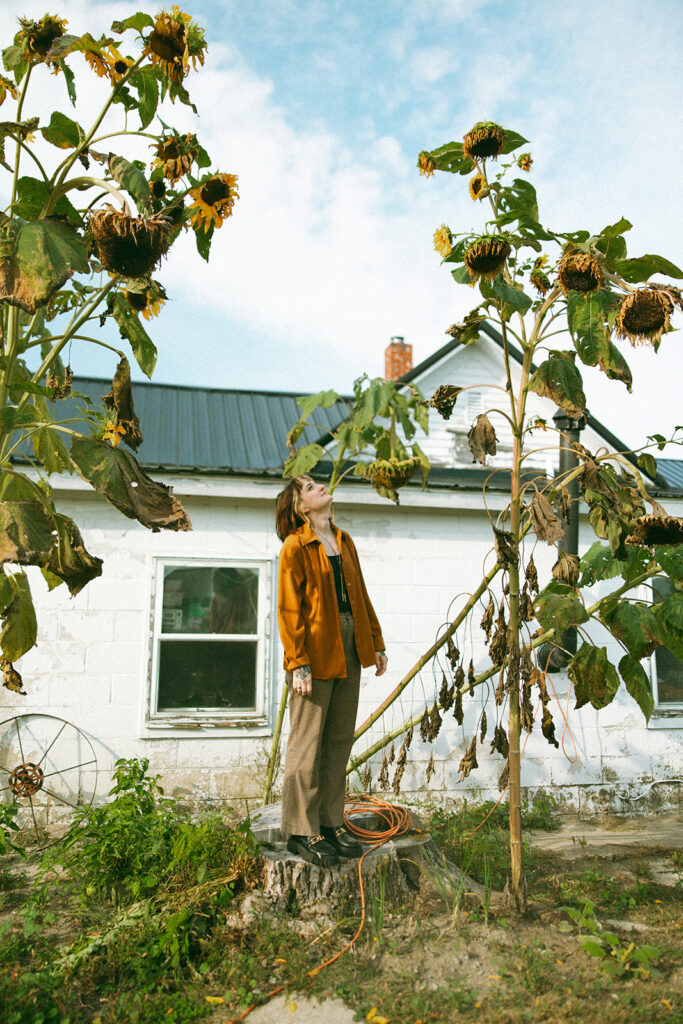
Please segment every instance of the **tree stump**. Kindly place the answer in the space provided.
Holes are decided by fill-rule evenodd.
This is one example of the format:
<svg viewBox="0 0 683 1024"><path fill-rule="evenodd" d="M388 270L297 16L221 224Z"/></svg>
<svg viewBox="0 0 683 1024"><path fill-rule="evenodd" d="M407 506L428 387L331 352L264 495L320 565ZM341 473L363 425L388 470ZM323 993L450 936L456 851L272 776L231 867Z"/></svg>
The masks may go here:
<svg viewBox="0 0 683 1024"><path fill-rule="evenodd" d="M252 819L252 830L259 843L262 860L262 883L259 892L242 907L246 913L284 911L296 914L301 921L315 919L318 924L327 924L346 916L359 916L361 907L357 859L343 859L337 868L320 868L289 852L280 830L280 805L270 805L259 810ZM362 872L367 908L374 893L379 895L381 883L384 905L391 909L409 909L415 902L440 898L454 907L468 908L485 905L487 895L484 887L462 872L440 852L413 812L410 812L410 829L406 834L390 840L368 853L363 859ZM381 819L371 811L353 817L364 828L379 832L385 827ZM496 902L496 894L489 893L489 908Z"/></svg>

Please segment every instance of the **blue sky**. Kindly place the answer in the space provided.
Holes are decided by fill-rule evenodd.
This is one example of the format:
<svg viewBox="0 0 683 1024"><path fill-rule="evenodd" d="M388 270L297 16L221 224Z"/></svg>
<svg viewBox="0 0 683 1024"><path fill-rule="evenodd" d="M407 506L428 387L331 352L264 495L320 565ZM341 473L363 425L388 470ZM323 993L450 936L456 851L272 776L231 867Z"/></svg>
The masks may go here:
<svg viewBox="0 0 683 1024"><path fill-rule="evenodd" d="M478 227L482 215L467 196L466 179L442 174L426 181L415 171L416 153L461 136L477 120L494 119L528 137L534 160L531 180L538 190L542 220L555 230L598 229L626 215L633 223L629 253L659 252L681 266L681 5L675 0L612 3L485 0L257 0L225 3L193 2L184 6L205 28L209 46L206 67L185 82L202 115L198 120L178 105L165 117L183 129L195 129L219 168L239 175L241 198L232 217L216 235L210 266L200 261L188 239L178 243L158 274L172 299L150 329L160 351L155 380L213 386L308 391L330 386L345 391L359 373L382 374L384 348L393 334L404 335L419 361L445 343L445 328L474 305L472 291L454 284L432 248L432 232L444 221L455 231ZM637 382L633 393L587 369L586 388L591 411L631 444L655 429L665 433L682 420L683 351L679 334L670 334L655 358L650 349L626 352ZM70 30L107 31L112 19L135 11L132 4L70 0L53 8L70 19ZM107 375L113 368L107 355L80 350L71 357L76 372ZM5 0L3 14L41 16L43 7Z"/></svg>

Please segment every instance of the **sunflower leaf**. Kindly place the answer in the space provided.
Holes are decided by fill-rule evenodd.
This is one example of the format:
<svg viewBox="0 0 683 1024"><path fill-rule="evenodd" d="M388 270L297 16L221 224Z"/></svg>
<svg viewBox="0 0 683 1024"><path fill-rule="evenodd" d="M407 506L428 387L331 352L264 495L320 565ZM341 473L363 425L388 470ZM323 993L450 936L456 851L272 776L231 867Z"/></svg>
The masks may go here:
<svg viewBox="0 0 683 1024"><path fill-rule="evenodd" d="M138 94L138 111L141 122L141 129L144 130L151 122L156 112L159 99L159 93L158 82L152 67L143 67L131 74L129 81Z"/></svg>
<svg viewBox="0 0 683 1024"><path fill-rule="evenodd" d="M471 172L474 166L472 160L468 157L463 157L463 143L450 142L428 153L437 170L461 174L467 174Z"/></svg>
<svg viewBox="0 0 683 1024"><path fill-rule="evenodd" d="M113 316L119 328L120 335L129 341L135 358L143 373L151 379L155 367L157 355L157 349L142 324L136 312L131 308L123 294L118 291L109 295L107 299L109 309Z"/></svg>
<svg viewBox="0 0 683 1024"><path fill-rule="evenodd" d="M65 582L72 596L77 594L93 579L101 575L103 562L99 557L90 555L85 548L83 539L77 526L69 517L56 513L53 517L58 536L56 545L50 559L45 568L45 572L57 578L57 582Z"/></svg>
<svg viewBox="0 0 683 1024"><path fill-rule="evenodd" d="M552 400L566 412L575 417L586 414L586 402L581 375L574 362L575 353L558 350L550 350L548 358L538 367L529 380L528 389Z"/></svg>
<svg viewBox="0 0 683 1024"><path fill-rule="evenodd" d="M619 348L610 340L608 342L606 355L599 360L598 366L605 374L610 379L618 380L624 383L628 391L631 392L633 379L631 370Z"/></svg>
<svg viewBox="0 0 683 1024"><path fill-rule="evenodd" d="M44 565L50 557L56 542L53 523L50 516L41 502L34 500L24 501L0 501L0 564Z"/></svg>
<svg viewBox="0 0 683 1024"><path fill-rule="evenodd" d="M495 456L497 448L497 440L495 431L486 414L480 414L468 433L468 442L474 461L486 466L486 459L487 455Z"/></svg>
<svg viewBox="0 0 683 1024"><path fill-rule="evenodd" d="M575 685L576 710L589 703L598 710L611 703L619 687L619 679L615 667L608 661L606 648L584 642L570 663L567 670L570 678Z"/></svg>
<svg viewBox="0 0 683 1024"><path fill-rule="evenodd" d="M85 138L85 133L79 124L58 111L53 111L49 125L39 130L45 140L60 149L76 148Z"/></svg>
<svg viewBox="0 0 683 1024"><path fill-rule="evenodd" d="M16 661L35 645L37 633L36 616L27 575L22 571L4 578L9 587L10 598L2 611L3 623L0 633L0 644L5 659L11 662Z"/></svg>
<svg viewBox="0 0 683 1024"><path fill-rule="evenodd" d="M75 83L75 77L74 73L67 63L63 60L58 61L58 65L63 73L69 99L73 107L75 107L77 98Z"/></svg>
<svg viewBox="0 0 683 1024"><path fill-rule="evenodd" d="M89 483L128 518L135 519L156 533L162 528L178 531L191 530L191 523L181 503L172 493L172 489L148 476L129 452L114 448L105 442L90 437L74 436L71 445L71 461L81 477Z"/></svg>
<svg viewBox="0 0 683 1024"><path fill-rule="evenodd" d="M62 58L73 52L88 52L101 53L116 41L112 38L103 36L97 41L89 32L81 36L66 34L60 36L53 41L48 54L49 59Z"/></svg>
<svg viewBox="0 0 683 1024"><path fill-rule="evenodd" d="M38 219L50 195L49 187L44 181L28 176L22 176L17 183L17 197L13 206L13 213L17 216L31 221ZM54 206L55 217L64 218L76 227L80 227L84 224L81 216L66 196L61 196Z"/></svg>
<svg viewBox="0 0 683 1024"><path fill-rule="evenodd" d="M508 129L504 129L505 137L505 141L501 152L504 154L508 154L523 145L528 143L528 140L523 137L518 133Z"/></svg>
<svg viewBox="0 0 683 1024"><path fill-rule="evenodd" d="M305 446L297 451L287 459L283 472L283 477L295 477L309 473L321 460L324 454L324 449L319 444L311 444Z"/></svg>
<svg viewBox="0 0 683 1024"><path fill-rule="evenodd" d="M124 32L129 29L134 29L140 33L144 27L154 27L154 19L148 14L144 12L137 12L137 13L122 20L113 22L111 26L111 31L119 34Z"/></svg>
<svg viewBox="0 0 683 1024"><path fill-rule="evenodd" d="M608 603L600 612L601 620L615 637L625 645L629 654L637 660L650 656L654 647L660 645L664 638L664 630L658 619L645 603L622 601L612 604Z"/></svg>
<svg viewBox="0 0 683 1024"><path fill-rule="evenodd" d="M85 272L88 266L86 246L72 226L62 221L47 219L28 223L17 218L10 218L0 215L0 298L32 314L49 300L74 272Z"/></svg>
<svg viewBox="0 0 683 1024"><path fill-rule="evenodd" d="M654 708L654 698L650 679L640 662L629 655L625 655L619 662L619 671L625 683L627 691L639 706L648 722Z"/></svg>
<svg viewBox="0 0 683 1024"><path fill-rule="evenodd" d="M627 557L623 559L618 559L614 557L609 546L596 541L582 557L580 562L581 576L579 587L592 586L597 582L621 576L627 582L642 574L647 568L651 561L651 557L645 549L638 547L627 545L626 550Z"/></svg>
<svg viewBox="0 0 683 1024"><path fill-rule="evenodd" d="M140 211L144 213L151 213L151 199L148 181L141 167L116 154L110 153L107 162L108 169L112 176L129 194L134 200Z"/></svg>
<svg viewBox="0 0 683 1024"><path fill-rule="evenodd" d="M213 222L207 230L198 225L194 229L196 248L201 258L208 262L214 230Z"/></svg>
<svg viewBox="0 0 683 1024"><path fill-rule="evenodd" d="M59 433L49 424L32 432L31 440L35 456L39 463L48 474L66 471L71 472L70 463L66 446Z"/></svg>
<svg viewBox="0 0 683 1024"><path fill-rule="evenodd" d="M554 628L557 634L561 633L570 627L578 625L588 620L588 615L582 602L570 585L552 581L536 598L534 609L537 618L544 630Z"/></svg>
<svg viewBox="0 0 683 1024"><path fill-rule="evenodd" d="M659 545L654 548L656 560L665 570L672 581L680 588L683 584L683 548L680 546Z"/></svg>
<svg viewBox="0 0 683 1024"><path fill-rule="evenodd" d="M652 254L646 254L637 258L616 260L614 266L615 271L626 281L634 284L648 280L653 274L657 273L678 279L683 278L683 271L670 261L660 256Z"/></svg>
<svg viewBox="0 0 683 1024"><path fill-rule="evenodd" d="M523 291L511 285L499 274L491 283L494 291L504 303L510 306L516 311L523 315L527 312L532 303L532 299Z"/></svg>
<svg viewBox="0 0 683 1024"><path fill-rule="evenodd" d="M683 591L675 590L663 602L653 605L651 610L665 629L663 644L672 651L679 660L683 660Z"/></svg>
<svg viewBox="0 0 683 1024"><path fill-rule="evenodd" d="M649 453L643 453L637 457L638 467L644 472L654 481L657 476L657 463L655 458Z"/></svg>

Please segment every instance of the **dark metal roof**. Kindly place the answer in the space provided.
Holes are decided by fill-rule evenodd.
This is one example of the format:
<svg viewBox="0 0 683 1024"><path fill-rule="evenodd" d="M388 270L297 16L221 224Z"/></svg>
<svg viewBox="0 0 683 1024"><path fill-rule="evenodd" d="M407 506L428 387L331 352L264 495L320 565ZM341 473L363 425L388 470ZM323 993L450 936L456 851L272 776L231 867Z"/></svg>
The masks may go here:
<svg viewBox="0 0 683 1024"><path fill-rule="evenodd" d="M663 459L657 459L658 477L663 477L668 489L683 491L683 460Z"/></svg>
<svg viewBox="0 0 683 1024"><path fill-rule="evenodd" d="M301 412L294 393L230 390L135 382L133 386L133 397L144 440L136 454L138 461L147 468L206 473L252 475L280 475L288 453L286 435L297 421ZM110 387L110 381L93 378L78 378L73 389L87 395L97 407ZM333 408L316 410L315 421L324 429L334 429L346 414L344 405L337 403ZM306 427L299 442L305 444L318 440L322 431L315 427ZM70 414L69 404L75 412L75 399L67 399L58 406L60 419Z"/></svg>

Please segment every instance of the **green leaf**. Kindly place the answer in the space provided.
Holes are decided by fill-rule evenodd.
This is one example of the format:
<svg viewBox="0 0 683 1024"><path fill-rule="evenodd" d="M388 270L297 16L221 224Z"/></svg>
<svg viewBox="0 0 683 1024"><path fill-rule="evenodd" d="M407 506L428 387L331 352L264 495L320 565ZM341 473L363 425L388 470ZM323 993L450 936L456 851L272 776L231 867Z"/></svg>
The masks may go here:
<svg viewBox="0 0 683 1024"><path fill-rule="evenodd" d="M607 347L607 353L599 361L599 367L609 379L619 380L624 383L628 391L631 392L633 379L630 368L619 348L610 340Z"/></svg>
<svg viewBox="0 0 683 1024"><path fill-rule="evenodd" d="M615 271L626 281L634 284L648 280L652 275L657 273L678 279L683 278L683 271L670 261L660 256L652 254L646 254L640 257L631 259L620 259L615 261L614 266Z"/></svg>
<svg viewBox="0 0 683 1024"><path fill-rule="evenodd" d="M437 170L453 173L464 174L470 173L473 169L474 165L471 159L463 156L463 143L450 142L432 151L428 154Z"/></svg>
<svg viewBox="0 0 683 1024"><path fill-rule="evenodd" d="M120 156L109 154L107 165L112 176L129 194L134 199L139 210L144 213L151 213L151 196L148 181L142 168Z"/></svg>
<svg viewBox="0 0 683 1024"><path fill-rule="evenodd" d="M71 53L91 51L100 54L116 41L110 37L103 36L97 41L89 32L79 37L69 34L65 34L55 39L50 48L48 55L51 59L62 58Z"/></svg>
<svg viewBox="0 0 683 1024"><path fill-rule="evenodd" d="M607 955L606 951L597 939L592 937L588 937L582 940L581 945L582 949L591 955L600 957L601 958Z"/></svg>
<svg viewBox="0 0 683 1024"><path fill-rule="evenodd" d="M305 446L297 451L287 459L284 467L283 476L288 478L295 477L309 473L321 460L324 456L324 449L318 444L311 444Z"/></svg>
<svg viewBox="0 0 683 1024"><path fill-rule="evenodd" d="M476 283L476 279L471 274L467 266L463 265L451 271L453 278L457 284L461 284L472 285ZM471 340L477 340L476 338Z"/></svg>
<svg viewBox="0 0 683 1024"><path fill-rule="evenodd" d="M35 220L39 218L45 205L49 199L50 193L48 186L43 180L25 176L19 179L17 183L17 196L13 208L13 214L26 220ZM61 218L65 218L76 227L83 227L83 219L65 194L57 200L54 209L54 215Z"/></svg>
<svg viewBox="0 0 683 1024"><path fill-rule="evenodd" d="M173 496L172 489L151 479L144 471L131 453L113 448L106 442L86 437L74 436L71 445L71 460L78 473L128 518L135 519L156 533L162 528L185 531L191 529L190 521L180 501Z"/></svg>
<svg viewBox="0 0 683 1024"><path fill-rule="evenodd" d="M553 629L559 634L571 627L585 622L589 617L583 604L571 587L565 584L552 582L537 596L534 608L536 617L544 630Z"/></svg>
<svg viewBox="0 0 683 1024"><path fill-rule="evenodd" d="M492 286L497 295L508 305L523 315L527 312L532 303L532 299L523 291L509 284L503 277L499 275L491 281Z"/></svg>
<svg viewBox="0 0 683 1024"><path fill-rule="evenodd" d="M577 353L585 365L594 366L608 355L609 333L602 305L592 294L585 295L573 290L569 292L567 303L567 314L569 326Z"/></svg>
<svg viewBox="0 0 683 1024"><path fill-rule="evenodd" d="M353 418L357 427L361 429L375 420L378 416L382 417L390 415L388 407L394 393L394 387L393 383L382 378L374 378L366 389L360 393L354 405Z"/></svg>
<svg viewBox="0 0 683 1024"><path fill-rule="evenodd" d="M137 12L137 13L122 20L114 21L111 26L111 31L117 33L122 33L129 29L134 29L141 34L143 28L154 26L154 19L148 14L144 12Z"/></svg>
<svg viewBox="0 0 683 1024"><path fill-rule="evenodd" d="M60 433L50 426L46 425L32 432L31 441L36 459L47 474L57 473L71 470L68 452Z"/></svg>
<svg viewBox="0 0 683 1024"><path fill-rule="evenodd" d="M108 306L119 328L120 335L129 341L134 355L141 370L147 377L151 378L155 367L157 356L157 351L156 347L143 326L138 315L131 307L122 292L109 293L107 300Z"/></svg>
<svg viewBox="0 0 683 1024"><path fill-rule="evenodd" d="M47 571L66 583L72 596L77 594L93 579L101 575L103 561L98 557L90 555L85 548L82 536L77 525L68 517L55 512L54 521L58 536L57 544L46 567Z"/></svg>
<svg viewBox="0 0 683 1024"><path fill-rule="evenodd" d="M141 122L141 129L146 129L153 119L157 109L159 98L158 80L152 67L143 67L134 72L130 77L129 81L138 94L138 110Z"/></svg>
<svg viewBox="0 0 683 1024"><path fill-rule="evenodd" d="M59 111L53 111L49 125L40 130L45 140L60 149L76 148L85 138L85 133L79 124L67 117Z"/></svg>
<svg viewBox="0 0 683 1024"><path fill-rule="evenodd" d="M20 410L12 406L8 406L0 411L0 432L7 433L22 426L33 422L37 411L32 407L26 406Z"/></svg>
<svg viewBox="0 0 683 1024"><path fill-rule="evenodd" d="M649 453L643 453L637 457L637 461L639 468L645 473L654 481L657 476L657 463L655 458Z"/></svg>
<svg viewBox="0 0 683 1024"><path fill-rule="evenodd" d="M599 237L595 242L595 248L604 255L608 266L614 266L614 261L626 258L627 248L624 238L619 235L615 236Z"/></svg>
<svg viewBox="0 0 683 1024"><path fill-rule="evenodd" d="M27 575L22 571L6 577L12 595L3 612L3 624L0 633L0 643L4 657L11 662L15 662L35 645L37 633L37 623Z"/></svg>
<svg viewBox="0 0 683 1024"><path fill-rule="evenodd" d="M596 582L617 577L623 577L626 582L640 575L647 569L651 562L650 556L646 549L629 545L626 546L626 557L622 559L615 558L609 545L603 545L597 540L583 556L580 563L582 575L579 583L580 587L593 586Z"/></svg>
<svg viewBox="0 0 683 1024"><path fill-rule="evenodd" d="M315 394L302 396L297 398L297 404L302 410L301 418L306 419L316 408L331 408L340 398L336 391L332 390L326 390Z"/></svg>
<svg viewBox="0 0 683 1024"><path fill-rule="evenodd" d="M0 564L44 565L48 560L55 545L54 526L50 516L42 504L34 499L25 501L0 501Z"/></svg>
<svg viewBox="0 0 683 1024"><path fill-rule="evenodd" d="M671 580L680 588L683 584L683 547L670 545L657 545L654 549L655 558L666 572Z"/></svg>
<svg viewBox="0 0 683 1024"><path fill-rule="evenodd" d="M3 63L5 70L12 71L20 64L22 56L22 49L17 45L11 45L2 50Z"/></svg>
<svg viewBox="0 0 683 1024"><path fill-rule="evenodd" d="M652 605L652 611L664 628L663 645L670 649L679 660L683 662L683 591L675 590L664 602Z"/></svg>
<svg viewBox="0 0 683 1024"><path fill-rule="evenodd" d="M212 223L206 232L202 227L198 226L193 228L194 232L197 251L201 258L208 262L209 258L211 245L214 232L214 224Z"/></svg>
<svg viewBox="0 0 683 1024"><path fill-rule="evenodd" d="M68 96L73 107L75 107L77 98L75 83L75 77L74 73L68 64L64 60L60 60L58 64L63 74L67 90Z"/></svg>
<svg viewBox="0 0 683 1024"><path fill-rule="evenodd" d="M616 638L625 645L630 655L639 661L652 653L653 649L663 641L663 630L661 624L647 604L622 600L615 604L608 604L600 611L600 618Z"/></svg>
<svg viewBox="0 0 683 1024"><path fill-rule="evenodd" d="M640 707L648 722L654 708L654 699L651 682L640 662L629 655L625 655L619 663L619 671L625 683L627 690Z"/></svg>
<svg viewBox="0 0 683 1024"><path fill-rule="evenodd" d="M585 641L570 663L567 670L570 678L575 685L576 710L590 702L594 708L601 709L611 703L619 687L619 678L615 667L608 661L606 647L597 647Z"/></svg>
<svg viewBox="0 0 683 1024"><path fill-rule="evenodd" d="M49 300L74 272L85 272L88 266L86 246L72 226L61 221L49 219L27 223L17 218L10 218L0 215L0 298L32 314Z"/></svg>
<svg viewBox="0 0 683 1024"><path fill-rule="evenodd" d="M612 238L623 235L626 231L630 230L633 226L628 220L622 217L619 221L612 225L608 225L599 233L599 237Z"/></svg>
<svg viewBox="0 0 683 1024"><path fill-rule="evenodd" d="M529 380L529 389L552 400L571 416L586 415L586 401L580 372L574 363L574 353L550 349L548 358L538 367Z"/></svg>
<svg viewBox="0 0 683 1024"><path fill-rule="evenodd" d="M504 129L505 135L505 141L502 150L502 154L509 154L524 144L528 144L528 140L523 137L518 133L508 129Z"/></svg>

